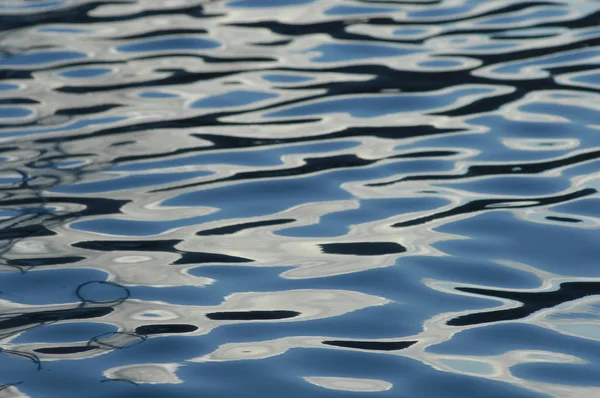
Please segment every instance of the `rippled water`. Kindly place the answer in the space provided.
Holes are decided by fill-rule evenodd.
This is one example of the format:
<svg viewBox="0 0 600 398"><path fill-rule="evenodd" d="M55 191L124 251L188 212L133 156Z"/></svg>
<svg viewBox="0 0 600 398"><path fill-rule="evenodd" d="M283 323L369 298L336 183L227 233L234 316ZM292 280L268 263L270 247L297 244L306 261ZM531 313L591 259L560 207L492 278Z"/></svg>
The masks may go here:
<svg viewBox="0 0 600 398"><path fill-rule="evenodd" d="M378 0L241 0L219 1L163 0L113 1L65 0L0 0L0 238L0 397L469 397L600 397L600 30L600 2L595 0Z"/></svg>

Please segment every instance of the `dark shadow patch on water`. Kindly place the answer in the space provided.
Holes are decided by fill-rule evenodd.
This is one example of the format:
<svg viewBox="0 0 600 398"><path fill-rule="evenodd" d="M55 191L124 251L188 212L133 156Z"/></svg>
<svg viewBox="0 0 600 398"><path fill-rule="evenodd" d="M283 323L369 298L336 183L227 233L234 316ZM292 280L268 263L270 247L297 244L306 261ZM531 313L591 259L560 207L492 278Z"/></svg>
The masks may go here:
<svg viewBox="0 0 600 398"><path fill-rule="evenodd" d="M5 260L8 265L22 267L34 267L56 265L61 265L75 263L80 261L85 260L85 257L75 256L68 256L64 257L59 257L37 258L29 258L9 259Z"/></svg>
<svg viewBox="0 0 600 398"><path fill-rule="evenodd" d="M206 314L206 317L212 320L229 321L235 321L239 320L242 321L265 320L276 320L293 318L300 315L300 313L295 311L281 310L264 311L258 310L253 311L243 311L221 312L210 313Z"/></svg>
<svg viewBox="0 0 600 398"><path fill-rule="evenodd" d="M411 346L417 342L415 341L394 341L390 342L374 341L360 341L338 340L330 340L328 341L323 341L323 344L339 347L373 351L393 351L405 349Z"/></svg>
<svg viewBox="0 0 600 398"><path fill-rule="evenodd" d="M90 250L101 251L130 251L153 252L170 252L175 251L175 245L181 242L181 240L145 240L127 241L123 240L119 241L113 240L101 240L97 241L83 241L72 244L73 247Z"/></svg>
<svg viewBox="0 0 600 398"><path fill-rule="evenodd" d="M61 310L45 311L20 314L0 321L0 330L23 327L51 322L55 322L63 320L73 320L97 318L102 317L114 311L113 307L97 307L95 308L76 308L65 310Z"/></svg>
<svg viewBox="0 0 600 398"><path fill-rule="evenodd" d="M406 252L406 248L397 243L391 242L353 242L349 243L332 243L319 245L322 249L324 253L331 254L353 255L360 256L369 256L393 254Z"/></svg>
<svg viewBox="0 0 600 398"><path fill-rule="evenodd" d="M107 112L112 109L118 108L124 106L119 104L102 104L104 105L90 106L86 107L68 108L61 109L54 113L56 115L75 116L90 115Z"/></svg>
<svg viewBox="0 0 600 398"><path fill-rule="evenodd" d="M46 347L33 350L38 353L49 354L63 355L74 354L95 350L95 347L87 346L67 346L63 347Z"/></svg>
<svg viewBox="0 0 600 398"><path fill-rule="evenodd" d="M147 325L141 326L135 329L135 333L139 335L171 334L190 333L197 330L198 328L197 326L185 324L157 324L153 325Z"/></svg>
<svg viewBox="0 0 600 398"><path fill-rule="evenodd" d="M572 223L579 223L583 222L582 220L573 218L565 217L549 216L544 217L548 220L561 222Z"/></svg>
<svg viewBox="0 0 600 398"><path fill-rule="evenodd" d="M181 258L171 264L178 265L192 264L215 263L247 263L254 261L250 259L222 254L211 253L193 252L182 252Z"/></svg>

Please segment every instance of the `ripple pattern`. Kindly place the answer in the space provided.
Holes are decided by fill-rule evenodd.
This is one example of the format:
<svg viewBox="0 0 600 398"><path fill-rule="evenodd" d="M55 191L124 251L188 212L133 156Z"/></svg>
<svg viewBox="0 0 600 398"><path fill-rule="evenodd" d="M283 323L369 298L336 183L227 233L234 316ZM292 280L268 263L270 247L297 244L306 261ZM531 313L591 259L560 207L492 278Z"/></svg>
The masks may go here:
<svg viewBox="0 0 600 398"><path fill-rule="evenodd" d="M600 244L600 2L594 0L143 0L7 0L0 9L0 398L43 397L363 397L600 397Z"/></svg>

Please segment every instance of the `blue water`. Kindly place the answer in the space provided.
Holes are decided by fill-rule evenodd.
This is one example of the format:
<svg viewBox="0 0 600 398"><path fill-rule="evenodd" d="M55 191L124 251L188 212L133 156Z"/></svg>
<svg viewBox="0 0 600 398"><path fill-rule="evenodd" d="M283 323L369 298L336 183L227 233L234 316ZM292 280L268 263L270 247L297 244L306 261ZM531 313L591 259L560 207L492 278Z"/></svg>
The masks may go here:
<svg viewBox="0 0 600 398"><path fill-rule="evenodd" d="M34 0L0 3L0 343L0 398L139 397L422 397L427 398L600 397L600 72L600 3L594 0L510 1L462 0L411 1L397 0L242 0L166 2L135 0L127 2Z"/></svg>

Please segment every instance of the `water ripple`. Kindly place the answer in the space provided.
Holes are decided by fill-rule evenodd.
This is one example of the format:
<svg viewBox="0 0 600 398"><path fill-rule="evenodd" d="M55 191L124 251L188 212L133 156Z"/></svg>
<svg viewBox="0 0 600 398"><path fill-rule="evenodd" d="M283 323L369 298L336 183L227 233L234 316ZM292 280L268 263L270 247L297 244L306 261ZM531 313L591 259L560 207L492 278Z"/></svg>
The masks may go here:
<svg viewBox="0 0 600 398"><path fill-rule="evenodd" d="M598 272L600 217L600 73L600 4L593 0L419 0L258 0L10 1L0 4L0 292L0 397L243 396L334 397L342 394L420 397L591 397L599 395L600 281Z"/></svg>

